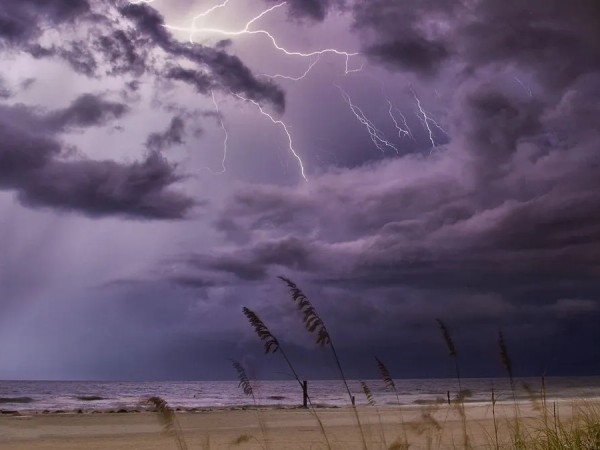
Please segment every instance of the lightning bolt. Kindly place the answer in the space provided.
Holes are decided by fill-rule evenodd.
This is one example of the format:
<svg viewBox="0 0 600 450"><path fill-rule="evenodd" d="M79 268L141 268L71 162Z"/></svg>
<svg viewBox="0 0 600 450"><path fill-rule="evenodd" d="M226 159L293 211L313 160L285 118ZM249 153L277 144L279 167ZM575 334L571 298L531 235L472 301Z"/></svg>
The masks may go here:
<svg viewBox="0 0 600 450"><path fill-rule="evenodd" d="M256 16L249 20L241 30L229 30L209 27L203 28L197 28L196 25L199 18L205 17L216 9L221 8L227 5L229 0L223 2L197 15L194 19L191 27L184 27L165 24L164 27L171 30L190 33L190 42L194 43L194 36L197 34L215 34L232 37L246 35L264 35L270 40L275 49L289 56L309 57L318 56L326 54L335 54L345 57L345 72L346 74L362 70L362 67L358 69L350 69L350 58L360 53L343 51L333 48L329 48L308 52L292 51L282 47L271 33L263 29L253 30L249 29L252 25L266 15L279 8L285 6L288 2L283 2L275 5L261 12Z"/></svg>
<svg viewBox="0 0 600 450"><path fill-rule="evenodd" d="M519 85L525 89L529 96L529 97L533 97L533 93L530 87L525 84L519 77L515 76L514 75L514 79Z"/></svg>
<svg viewBox="0 0 600 450"><path fill-rule="evenodd" d="M398 132L398 136L401 138L408 136L414 140L414 138L409 126L408 125L406 118L402 112L397 108L395 108L390 100L386 98L386 100L389 106L388 113L394 124ZM393 109L399 114L403 124L404 128L399 124L396 118L393 113Z"/></svg>
<svg viewBox="0 0 600 450"><path fill-rule="evenodd" d="M219 122L224 134L223 152L223 156L221 164L222 164L222 169L220 172L216 172L217 174L221 174L225 173L226 169L225 162L226 162L227 152L228 136L228 132L224 124L220 111L218 104L215 97L214 91L211 90L212 101L213 101Z"/></svg>
<svg viewBox="0 0 600 450"><path fill-rule="evenodd" d="M292 154L297 160L299 165L302 177L308 182L305 172L304 164L301 158L294 148L292 138L287 125L283 121L275 119L272 115L265 111L259 103L251 99L246 98L236 93L231 93L235 96L243 101L251 103L257 107L261 114L269 118L272 123L282 128L286 135L288 140L289 146L288 145L289 150Z"/></svg>
<svg viewBox="0 0 600 450"><path fill-rule="evenodd" d="M196 25L198 20L207 16L216 10L223 8L228 4L230 0L224 0L222 3L218 4L199 14L194 17L192 21L192 29L196 29ZM194 43L193 38L193 32L190 32L190 38L189 36L190 43Z"/></svg>
<svg viewBox="0 0 600 450"><path fill-rule="evenodd" d="M344 57L345 62L345 75L362 71L364 67L364 62L357 68L350 68L350 59L360 53L344 51L334 48L326 48L312 51L304 52L287 49L279 44L275 36L265 29L252 29L253 25L265 16L286 5L286 1L271 6L250 19L241 29L231 30L212 27L200 27L198 23L201 19L206 18L212 13L219 9L224 8L229 4L231 0L225 0L194 16L190 27L186 27L164 24L163 26L169 30L189 33L189 41L194 45L196 36L200 34L209 35L213 34L229 37L235 37L247 35L260 35L265 36L276 50L286 55L304 58L310 58L317 57L310 64L303 74L296 76L277 74L268 77L273 78L279 78L297 81L304 79L311 71L323 55L330 54ZM265 116L275 125L280 127L285 133L287 137L289 150L299 164L302 177L307 180L303 161L295 149L288 125L281 120L276 119L270 114L264 110L260 103L242 96L236 93L232 93L236 97L257 107L260 113ZM385 139L382 132L377 129L365 116L359 108L353 104L349 96L343 93L354 114L368 129L374 144L383 152L386 146L398 152L397 148ZM221 174L226 170L225 164L227 153L228 132L220 115L219 107L214 92L211 91L212 100L219 117L219 122L225 136ZM150 3L154 0L130 0L131 4Z"/></svg>
<svg viewBox="0 0 600 450"><path fill-rule="evenodd" d="M380 130L370 121L359 107L353 103L351 97L339 86L337 86L341 93L343 98L350 108L351 111L360 123L365 126L374 145L378 149L382 152L384 152L386 147L390 148L399 153L398 148L388 141Z"/></svg>
<svg viewBox="0 0 600 450"><path fill-rule="evenodd" d="M320 56L318 56L309 66L305 72L301 75L296 77L285 75L280 74L270 75L265 75L266 77L274 79L279 78L285 79L293 81L299 81L305 78L310 72L315 65L319 62L320 58Z"/></svg>
<svg viewBox="0 0 600 450"><path fill-rule="evenodd" d="M432 125L436 128L443 132L444 134L449 135L426 110L422 107L420 100L414 91L412 91L414 97L419 111L418 115L420 119L428 133L429 139L432 145L432 149L437 147L434 136Z"/></svg>

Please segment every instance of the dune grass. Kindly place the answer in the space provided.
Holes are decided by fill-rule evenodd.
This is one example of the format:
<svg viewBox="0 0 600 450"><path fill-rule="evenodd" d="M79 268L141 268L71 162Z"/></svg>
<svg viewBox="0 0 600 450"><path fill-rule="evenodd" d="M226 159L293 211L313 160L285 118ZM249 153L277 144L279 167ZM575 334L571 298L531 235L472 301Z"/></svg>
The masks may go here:
<svg viewBox="0 0 600 450"><path fill-rule="evenodd" d="M282 356L300 387L302 390L303 384L294 366L284 350L281 346L278 339L273 335L269 329L255 312L246 307L242 310L249 322L249 323L263 343L265 353L274 353L278 351ZM310 397L307 394L307 398L310 409L318 424L320 430L325 442L327 449L331 449L328 436L321 420L318 415Z"/></svg>

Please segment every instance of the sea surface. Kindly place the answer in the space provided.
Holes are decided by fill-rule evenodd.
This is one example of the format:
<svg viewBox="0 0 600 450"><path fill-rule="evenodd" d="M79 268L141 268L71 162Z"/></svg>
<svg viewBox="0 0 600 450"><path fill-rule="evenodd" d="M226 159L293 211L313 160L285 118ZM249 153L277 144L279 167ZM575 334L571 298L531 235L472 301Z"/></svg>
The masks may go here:
<svg viewBox="0 0 600 450"><path fill-rule="evenodd" d="M157 396L164 398L172 407L189 408L230 408L254 405L253 398L245 395L236 381L154 382L139 382L47 381L0 381L0 410L37 411L56 411L137 409L148 397ZM405 405L425 404L446 399L448 390L455 396L458 389L456 379L404 379L395 381L398 397L388 390L381 380L365 380L372 392L376 403L381 406L401 403ZM600 398L600 377L558 377L546 379L546 396L549 401L570 398L583 399ZM253 383L256 404L277 407L292 407L302 404L302 390L296 381L258 381ZM462 379L462 388L472 392L467 401L474 402L490 402L493 387L498 401L512 401L512 391L507 379ZM339 380L308 381L308 390L313 404L325 406L344 406L350 403L344 384ZM527 400L541 392L541 379L523 378L515 381L517 399ZM357 404L368 404L359 381L353 380L348 382Z"/></svg>

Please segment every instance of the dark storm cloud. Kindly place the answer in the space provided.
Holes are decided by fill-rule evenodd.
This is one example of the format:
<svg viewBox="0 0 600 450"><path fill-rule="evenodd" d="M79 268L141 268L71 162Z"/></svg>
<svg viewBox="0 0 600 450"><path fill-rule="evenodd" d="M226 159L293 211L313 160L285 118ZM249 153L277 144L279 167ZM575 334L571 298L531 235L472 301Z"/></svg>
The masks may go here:
<svg viewBox="0 0 600 450"><path fill-rule="evenodd" d="M346 2L343 0L288 0L287 5L291 16L297 18L307 18L318 21L323 21L330 9L337 7L342 7ZM267 0L271 3L281 3L275 0Z"/></svg>
<svg viewBox="0 0 600 450"><path fill-rule="evenodd" d="M358 3L355 7L355 24L358 30L368 30L370 43L366 45L366 53L382 63L423 73L430 73L440 68L441 64L461 62L467 70L475 70L483 65L494 64L515 63L536 71L542 81L564 86L584 71L597 70L599 63L600 8L595 0L577 0L568 4L559 0L523 2L517 0L477 2L447 2L438 0L395 2L378 0L370 2ZM457 58L448 58L454 53Z"/></svg>
<svg viewBox="0 0 600 450"><path fill-rule="evenodd" d="M23 106L0 106L0 189L16 192L20 201L26 205L78 212L91 216L118 215L143 219L181 219L194 203L189 197L168 189L181 178L175 171L175 167L159 154L152 152L143 161L130 164L123 164L110 161L70 160L64 159L65 154L64 147L55 134L63 128L71 126L87 127L102 124L112 116L119 116L126 111L122 105L101 100L93 95L81 96L65 109L41 115Z"/></svg>
<svg viewBox="0 0 600 450"><path fill-rule="evenodd" d="M123 73L130 73L136 76L142 75L146 70L146 61L148 57L148 51L142 46L136 45L141 40L132 33L121 30L117 30L109 34L100 36L94 44L97 50L104 55L110 68L107 72L111 75Z"/></svg>
<svg viewBox="0 0 600 450"><path fill-rule="evenodd" d="M278 284L274 277L282 272L298 279L318 301L335 329L342 331L349 343L354 335L368 338L368 346L386 348L391 335L403 340L409 331L418 336L419 348L427 347L435 328L426 334L423 327L439 315L474 331L458 333L477 352L484 351L475 336L488 336L491 349L500 324L516 339L539 343L566 336L571 348L599 338L594 322L600 312L600 260L600 179L599 124L600 116L600 74L598 67L600 17L597 3L583 0L569 6L559 2L488 1L450 4L442 1L408 2L377 1L360 4L355 9L357 26L373 39L367 43L369 56L391 68L429 75L427 82L433 84L440 69L455 75L434 86L452 94L447 120L450 143L429 156L414 154L353 169L336 170L311 176L308 183L292 187L248 185L243 187L224 204L214 226L230 241L227 249L209 255L194 255L182 259L187 278L221 277L227 283ZM562 368L565 372L586 370L575 366L587 351L575 349ZM546 354L534 363L523 359L525 370L539 371ZM514 78L525 74L533 92L523 91ZM375 320L381 333L361 328L360 320ZM397 331L399 322L408 328L407 333ZM263 301L264 309L271 306L271 299ZM588 370L599 366L586 362Z"/></svg>
<svg viewBox="0 0 600 450"><path fill-rule="evenodd" d="M273 243L283 235L297 236L313 263L299 269L312 271L316 278L341 279L351 283L425 286L430 283L446 287L468 286L509 290L505 286L519 287L520 280L552 283L558 275L592 280L600 268L594 258L600 251L600 219L595 212L600 206L596 193L600 187L596 174L600 161L595 142L600 137L596 130L581 126L589 116L600 117L600 110L587 103L572 102L573 92L568 90L557 104L543 111L536 102L513 100L488 86L479 86L464 94L456 132L456 144L450 144L443 154L432 160L413 157L320 177L300 188L249 187L234 196L217 223L230 236L237 237L237 242L252 242L257 229ZM557 109L565 113L561 118L565 126L561 138L548 134L556 131L558 124L554 115ZM256 243L246 248L256 259L240 252L244 259L261 263ZM597 95L596 86L578 86L578 96ZM294 269L294 259L283 259L272 263ZM337 265L329 264L336 260L345 262ZM579 143L568 143L574 137Z"/></svg>
<svg viewBox="0 0 600 450"><path fill-rule="evenodd" d="M161 133L153 133L147 138L146 145L150 150L157 151L161 151L175 145L180 145L184 143L185 132L186 132L184 119L180 116L174 116L171 121L167 129Z"/></svg>
<svg viewBox="0 0 600 450"><path fill-rule="evenodd" d="M396 66L401 69L412 70L424 74L430 74L436 71L441 63L449 56L449 52L444 43L428 40L424 38L414 37L410 37L405 39L399 38L393 41L384 42L372 45L367 50L367 54L376 60Z"/></svg>
<svg viewBox="0 0 600 450"><path fill-rule="evenodd" d="M5 40L5 49L25 50L37 58L59 58L67 62L75 71L92 77L129 74L137 76L149 71L160 79L164 68L159 61L165 58L157 57L157 49L163 50L167 57L167 63L172 66L182 59L209 70L203 75L210 80L208 84L226 91L244 95L252 100L271 103L282 112L285 100L283 91L269 80L259 80L239 58L227 53L224 44L212 47L182 43L174 39L164 25L164 17L150 5L124 3L115 10L113 6L97 2L89 3L85 0L49 2L34 0L19 2L8 0L0 10L0 34ZM43 45L37 40L47 26L57 27L57 32L61 34L59 44ZM170 74L181 81L188 82L202 93L207 91L200 88L201 74L191 77L192 72L185 73L181 71ZM76 38L78 21L86 26L86 39ZM111 15L119 14L128 21L106 19Z"/></svg>
<svg viewBox="0 0 600 450"><path fill-rule="evenodd" d="M20 104L9 106L0 104L0 115L5 122L16 129L29 129L34 133L51 135L55 133L67 131L73 128L85 128L101 126L105 125L112 121L122 118L130 109L125 104L104 99L102 95L84 94L75 99L67 108L46 112Z"/></svg>
<svg viewBox="0 0 600 450"><path fill-rule="evenodd" d="M436 26L434 22L439 21L439 25L445 25L457 12L460 2L447 2L438 0L395 2L384 0L376 0L367 2L357 2L354 7L355 26L358 31L366 31L368 38L364 40L364 53L376 62L380 62L394 70L406 70L428 75L436 73L444 62L448 61L450 56L454 51L454 42L450 39L451 31L442 26Z"/></svg>
<svg viewBox="0 0 600 450"><path fill-rule="evenodd" d="M298 311L276 275L285 274L298 282L327 322L352 377L377 376L367 369L374 353L389 361L393 371L402 376L454 375L441 369L445 349L434 319L441 316L450 324L467 376L501 374L496 351L498 326L504 328L519 374L589 373L597 370L600 308L600 176L600 66L599 5L597 1L493 0L450 2L443 0L372 0L354 3L355 25L368 58L392 71L413 73L414 91L449 111L442 119L449 136L448 145L431 150L419 142L414 145L423 151L352 168L309 171L309 180L293 186L244 184L222 201L212 220L215 230L199 230L203 243L167 260L144 281L114 283L115 292L103 296L91 312L80 301L77 326L88 331L89 323L105 317L96 346L105 349L105 329L116 330L104 364L115 378L122 376L113 348L125 348L132 376L197 377L189 363L204 350L209 361L261 349L240 313L242 304L254 308L314 371L314 341L303 331ZM93 97L51 114L16 106L0 106L0 189L15 192L21 201L32 206L77 211L90 216L115 215L142 218L181 218L194 206L190 198L171 189L181 176L157 150L182 142L184 125L173 120L165 130L155 130L146 144L156 151L134 164L67 159L61 133L75 127L104 125L126 113L102 97ZM27 36L27 51L65 59L78 71L96 76L144 74L185 83L203 95L220 88L283 107L283 94L277 88L254 77L239 58L224 53L227 46L210 48L176 42L149 4L122 7L123 17L111 24L99 22L86 45L75 39L58 48L34 48L34 31L11 38L12 44ZM289 1L291 17L322 20L339 2ZM226 242L206 242L217 229ZM149 338L163 353L147 351ZM169 373L151 372L156 366L168 367ZM181 110L169 111L193 124ZM225 369L212 377L230 377ZM347 148L338 156L343 164Z"/></svg>
<svg viewBox="0 0 600 450"><path fill-rule="evenodd" d="M199 44L193 45L176 41L164 26L164 18L154 9L145 4L123 6L120 10L121 14L134 22L140 32L150 37L153 43L161 48L171 56L184 58L195 63L208 66L212 77L223 89L242 94L255 101L268 101L281 110L285 107L285 100L283 91L270 81L258 80L237 56L230 55L221 49L208 47ZM191 80L194 86L198 86L196 77L190 78L188 73L184 75L180 72L179 80L186 81Z"/></svg>
<svg viewBox="0 0 600 450"><path fill-rule="evenodd" d="M511 0L506 2L480 2L475 10L475 20L464 22L458 37L464 45L465 59L473 61L473 66L480 64L491 64L511 61L522 66L536 71L539 80L548 84L553 88L560 88L571 82L583 73L597 70L600 66L598 59L600 48L600 5L595 0L577 0L568 4L557 0L545 1L537 0L525 3Z"/></svg>
<svg viewBox="0 0 600 450"><path fill-rule="evenodd" d="M19 198L23 203L31 206L46 207L81 212L90 216L120 215L143 219L181 219L194 203L191 199L181 194L166 189L181 178L174 173L174 167L157 153L151 153L144 161L127 165L119 164L112 161L91 161L53 162L37 172L27 185L19 190Z"/></svg>
<svg viewBox="0 0 600 450"><path fill-rule="evenodd" d="M285 237L263 242L235 252L218 255L207 256L203 255L187 255L177 260L177 264L182 265L186 270L186 280L196 279L204 280L208 277L214 277L216 273L231 275L234 277L225 278L220 277L220 282L224 284L232 284L236 278L247 281L265 281L269 275L269 268L273 266L295 270L305 270L312 271L319 268L322 263L317 256L322 250L315 244L292 237Z"/></svg>
<svg viewBox="0 0 600 450"><path fill-rule="evenodd" d="M53 25L67 23L90 11L90 3L86 0L56 0L52 1L38 0L4 0L0 6L0 38L4 39L10 42L23 41L35 36L39 34L45 25Z"/></svg>
<svg viewBox="0 0 600 450"><path fill-rule="evenodd" d="M104 125L112 120L120 118L128 112L129 108L124 104L105 100L100 96L89 94L84 94L77 98L67 108L50 113L45 120L54 128L59 129L74 127L87 127Z"/></svg>
<svg viewBox="0 0 600 450"><path fill-rule="evenodd" d="M170 68L165 76L165 78L184 82L189 84L195 88L200 93L206 94L212 86L212 81L206 73L200 71L178 67Z"/></svg>
<svg viewBox="0 0 600 450"><path fill-rule="evenodd" d="M164 26L163 16L147 4L135 5L128 2L108 3L84 0L47 2L36 0L15 1L8 0L0 8L0 27L1 51L10 53L27 52L35 58L52 58L64 61L76 72L94 78L150 75L158 85L166 79L186 83L203 95L214 89L241 94L256 101L269 102L282 112L285 102L283 91L272 82L258 79L238 57L227 54L225 41L214 48L178 42ZM156 131L148 136L147 146L151 153L143 160L130 165L107 161L72 161L67 158L68 134L72 129L106 125L123 117L137 98L125 95L128 105L107 100L102 96L86 94L79 97L65 109L46 112L18 105L1 107L3 143L1 148L3 164L0 183L4 189L15 191L24 205L79 211L89 215L118 215L155 218L181 218L194 204L188 197L170 190L170 186L181 180L174 167L155 152L183 143L185 131L184 117L195 114L184 105L177 106L177 116L164 132ZM0 91L2 97L8 97L9 92L1 84ZM199 127L192 132L199 134Z"/></svg>

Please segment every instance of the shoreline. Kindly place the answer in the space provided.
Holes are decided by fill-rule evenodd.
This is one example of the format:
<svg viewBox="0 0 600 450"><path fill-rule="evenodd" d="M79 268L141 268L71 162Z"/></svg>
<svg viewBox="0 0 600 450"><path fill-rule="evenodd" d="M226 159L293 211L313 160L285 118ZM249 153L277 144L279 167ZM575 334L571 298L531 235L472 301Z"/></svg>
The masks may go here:
<svg viewBox="0 0 600 450"><path fill-rule="evenodd" d="M52 415L111 414L129 414L152 413L153 409L147 406L146 402L140 402L139 406L118 406L103 408L83 407L79 408L35 409L24 408L20 409L10 408L3 408L0 403L0 416L29 416ZM268 411L311 410L300 405L284 404L275 405L271 404L242 404L238 405L194 407L169 405L175 413L201 413L235 411ZM366 403L357 404L356 408L376 408L381 411L399 411L452 406L454 402L449 405L446 401L416 401L412 403L399 404L379 404L372 406ZM600 396L588 397L546 398L546 404L556 403L562 405L578 402L600 404ZM316 403L312 406L317 410L349 410L353 407L347 404L343 405L320 404ZM491 401L473 400L467 399L463 401L465 407L478 407L491 406ZM517 406L526 406L541 401L541 397L534 400L530 399L517 399ZM499 407L507 407L514 406L515 402L511 399L499 400L494 403Z"/></svg>

